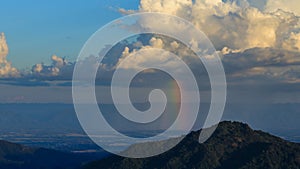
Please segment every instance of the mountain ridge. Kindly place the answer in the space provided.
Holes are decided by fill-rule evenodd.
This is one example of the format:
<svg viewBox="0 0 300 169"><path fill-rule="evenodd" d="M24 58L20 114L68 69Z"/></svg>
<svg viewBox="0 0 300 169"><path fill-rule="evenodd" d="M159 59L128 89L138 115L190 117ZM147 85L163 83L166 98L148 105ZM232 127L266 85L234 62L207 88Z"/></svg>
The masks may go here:
<svg viewBox="0 0 300 169"><path fill-rule="evenodd" d="M198 141L199 134L201 130L192 132L185 137L179 144L167 152L153 157L142 159L135 159L113 156L97 161L92 162L82 167L85 169L94 169L98 168L105 169L127 169L131 168L140 169L170 169L168 168L177 169L193 168L202 169L233 169L237 168L246 169L263 169L267 168L278 169L284 168L295 169L300 169L300 144L289 142L265 132L251 129L247 124L236 122L225 121L220 123L218 127L211 137L203 144L199 144ZM148 147L155 146L155 141L153 144ZM126 150L129 151L137 151L135 150ZM133 147L138 148L138 146Z"/></svg>
<svg viewBox="0 0 300 169"><path fill-rule="evenodd" d="M91 160L91 157L65 152L44 148L30 147L19 144L8 142L9 141L0 140L0 169L75 169L79 168L82 164L87 162Z"/></svg>

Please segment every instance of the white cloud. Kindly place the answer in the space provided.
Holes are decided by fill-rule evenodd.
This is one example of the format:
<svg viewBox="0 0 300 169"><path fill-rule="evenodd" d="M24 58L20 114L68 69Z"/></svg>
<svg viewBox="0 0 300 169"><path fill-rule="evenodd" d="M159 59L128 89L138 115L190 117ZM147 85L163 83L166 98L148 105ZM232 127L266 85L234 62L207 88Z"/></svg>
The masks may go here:
<svg viewBox="0 0 300 169"><path fill-rule="evenodd" d="M62 69L63 71L65 67L68 67L70 63L66 60L63 58L59 57L55 55L54 54L51 58L52 62L52 65L37 64L32 67L32 72L34 75L45 76L56 76L60 75Z"/></svg>
<svg viewBox="0 0 300 169"><path fill-rule="evenodd" d="M60 68L67 64L67 61L63 58L59 57L55 55L54 54L51 58L52 61L54 66L58 68Z"/></svg>
<svg viewBox="0 0 300 169"><path fill-rule="evenodd" d="M37 64L33 66L32 71L38 73L40 73L43 69L43 65L41 64Z"/></svg>
<svg viewBox="0 0 300 169"><path fill-rule="evenodd" d="M155 48L160 48L161 50L164 46L164 44L162 40L163 39L156 38L154 37L150 39L150 45Z"/></svg>
<svg viewBox="0 0 300 169"><path fill-rule="evenodd" d="M294 72L300 72L299 66L300 60L300 0L294 0L288 1L284 0L225 0L163 0L140 0L139 11L146 12L160 12L178 16L188 20L194 24L197 28L205 33L213 43L216 48L223 54L222 58L226 65L225 69L229 69L234 72L233 77L252 77L261 76L279 80L285 82L300 82L300 77ZM163 47L183 58L191 54L184 46L177 42L170 41L165 38L161 38L162 44L155 47ZM163 28L171 32L176 31L186 28L180 25L175 27L171 20L162 20L166 23ZM140 21L141 25L147 27L147 22L151 22L151 25L159 25L161 18L146 18L146 21ZM188 37L193 38L193 34L187 34Z"/></svg>
<svg viewBox="0 0 300 169"><path fill-rule="evenodd" d="M268 0L266 6L266 11L271 11L269 12L275 11L279 9L286 10L284 11L292 12L297 15L300 16L300 1L298 0Z"/></svg>
<svg viewBox="0 0 300 169"><path fill-rule="evenodd" d="M289 38L284 40L283 43L283 48L290 50L296 50L300 51L300 33L291 32Z"/></svg>
<svg viewBox="0 0 300 169"><path fill-rule="evenodd" d="M18 77L19 75L19 71L14 67L12 65L8 60L7 62L7 57L8 51L9 53L7 42L6 44L6 39L4 33L1 33L0 36L0 77Z"/></svg>
<svg viewBox="0 0 300 169"><path fill-rule="evenodd" d="M149 45L143 46L139 49L134 49L130 52L129 47L125 47L124 51L123 51L121 56L118 61L115 68L127 70L133 69L138 70L142 70L146 68L150 67L154 65L163 67L169 70L173 70L175 72L181 72L182 63L180 62L178 57L182 58L186 56L186 57L193 54L187 50L189 49L185 47L179 48L181 46L178 42L174 41L169 42L168 40L161 37L152 37L149 41ZM159 50L152 50L157 49ZM176 54L177 56L173 55Z"/></svg>
<svg viewBox="0 0 300 169"><path fill-rule="evenodd" d="M276 33L278 28L280 24L280 20L278 18L274 17L271 15L262 13L258 10L254 8L248 10L250 11L245 14L248 20L248 28L246 32L247 36L246 37L247 42L248 40L247 48L262 47L262 48L267 47L275 47L276 45L276 38L277 40Z"/></svg>
<svg viewBox="0 0 300 169"><path fill-rule="evenodd" d="M5 36L3 32L2 32L0 36L0 50L1 62L3 58L7 56L6 55L8 54L8 46L7 45Z"/></svg>
<svg viewBox="0 0 300 169"><path fill-rule="evenodd" d="M284 8L286 11L277 10L280 6L281 3L289 4L282 0L276 0L272 3L275 0L269 0L267 4L267 10L263 10L263 8L258 8L258 2L254 0L228 0L226 3L221 0L197 0L194 2L191 0L141 0L140 2L139 11L148 12L160 12L179 16L192 22L195 26L206 34L212 41L216 48L220 50L226 47L234 50L239 49L243 50L256 47L264 48L265 47L284 48L287 50L295 50L300 51L296 43L300 41L299 36L292 36L300 31L300 21L298 17L291 12L297 13L293 10L292 6ZM174 25L169 21L165 21L170 23L165 29L172 31L174 30ZM296 4L300 3L297 0L293 0L291 4L296 8L300 9ZM157 18L150 21L153 26L158 18ZM269 10L271 4L275 7L277 3L277 8L273 7L274 10ZM297 42L295 43L289 43L290 40ZM146 21L142 25L147 26ZM176 27L176 31L181 28Z"/></svg>
<svg viewBox="0 0 300 169"><path fill-rule="evenodd" d="M174 50L177 50L179 47L180 46L179 43L178 43L175 41L173 41L170 45L172 46L170 47Z"/></svg>
<svg viewBox="0 0 300 169"><path fill-rule="evenodd" d="M127 47L125 47L124 51L122 53L122 57L125 57L129 55L130 54L129 50L131 50Z"/></svg>
<svg viewBox="0 0 300 169"><path fill-rule="evenodd" d="M156 0L141 0L140 3L140 10L146 12L150 12L148 11L155 12L163 12L175 15L184 7L186 6L187 7L192 5L192 0L164 0L160 1Z"/></svg>
<svg viewBox="0 0 300 169"><path fill-rule="evenodd" d="M157 51L155 52L152 47L144 47L138 51L133 51L130 55L129 57L121 59L118 64L118 68L125 69L133 69L142 70L145 68L150 67L154 65L161 65L165 67L175 68L173 69L175 70L179 68L180 68L176 62L177 62L167 51L160 53L162 51Z"/></svg>

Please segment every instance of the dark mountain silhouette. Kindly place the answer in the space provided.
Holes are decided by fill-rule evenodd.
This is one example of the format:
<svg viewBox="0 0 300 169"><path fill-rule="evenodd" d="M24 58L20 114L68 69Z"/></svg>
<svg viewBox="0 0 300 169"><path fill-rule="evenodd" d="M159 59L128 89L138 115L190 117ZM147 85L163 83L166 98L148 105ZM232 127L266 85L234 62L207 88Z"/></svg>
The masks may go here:
<svg viewBox="0 0 300 169"><path fill-rule="evenodd" d="M63 152L42 148L32 148L25 146L4 141L0 141L0 169L73 169L78 168L82 165L88 161L91 161L91 157L82 155Z"/></svg>
<svg viewBox="0 0 300 169"><path fill-rule="evenodd" d="M289 142L261 131L252 130L248 125L236 122L221 122L211 138L210 138L203 144L198 144L198 139L200 131L192 132L183 139L179 144L169 151L157 156L141 159L125 158L114 155L104 159L90 163L82 167L85 169L300 169L300 144ZM157 142L140 144L129 147L128 151L136 151L141 146L148 146L150 152L150 148L161 143Z"/></svg>

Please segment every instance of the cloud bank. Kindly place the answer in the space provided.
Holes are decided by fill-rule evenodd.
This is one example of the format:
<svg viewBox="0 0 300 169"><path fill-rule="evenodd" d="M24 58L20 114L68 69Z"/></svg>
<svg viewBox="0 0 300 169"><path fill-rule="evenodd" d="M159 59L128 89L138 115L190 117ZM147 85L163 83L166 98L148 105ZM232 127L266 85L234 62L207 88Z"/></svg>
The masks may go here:
<svg viewBox="0 0 300 169"><path fill-rule="evenodd" d="M300 22L298 0L292 0L287 3L283 0L179 0L140 0L138 11L120 9L120 12L126 14L138 12L160 12L179 16L190 21L207 35L221 55L229 81L251 80L267 81L272 80L284 83L299 83L300 61ZM1 49L0 58L0 77L19 77L42 79L56 79L71 80L75 62L69 62L64 58L54 55L50 58L52 63L48 65L41 63L32 66L31 71L21 73L6 60L8 49L4 35L2 35L0 45ZM116 45L100 67L102 71L111 71L119 64L122 59L138 50L144 50L151 47L169 50L179 56L189 64L193 64L192 53L178 41L158 36L153 36L146 38L138 38L134 44L129 43ZM147 63L149 58L159 61L163 58L149 56L152 54L148 54L142 58L137 57L123 66L127 68L136 66ZM172 23L164 29L173 30Z"/></svg>
<svg viewBox="0 0 300 169"><path fill-rule="evenodd" d="M292 0L288 3L283 0L266 0L264 1L252 0L166 0L141 0L138 12L160 12L178 16L186 19L193 23L196 27L207 35L221 55L229 81L246 80L255 80L258 82L270 82L269 79L273 82L292 83L300 83L299 75L300 69L300 12L299 8L300 2L297 0ZM168 44L173 42L164 42L165 49L171 46L178 46L174 43ZM122 8L120 11L125 14L132 13L132 10L127 11ZM171 22L169 27L164 29L174 30ZM178 49L183 57L183 49Z"/></svg>
<svg viewBox="0 0 300 169"><path fill-rule="evenodd" d="M229 96L231 100L240 101L253 102L272 101L277 103L286 102L299 102L300 64L300 15L299 6L300 1L296 0L289 0L288 3L284 0L140 0L139 11L120 9L120 12L127 14L139 12L160 12L179 16L192 22L195 26L206 34L220 53L226 73L229 86ZM21 87L34 86L33 91L38 87L49 92L54 92L47 86L58 86L63 90L71 86L72 74L75 62L71 62L62 57L54 55L50 57L51 63L47 64L39 63L32 66L30 70L25 72L17 70L7 60L8 48L3 33L0 42L0 78L7 78L1 81L3 87L11 87L8 91L16 91L16 95L27 90ZM121 67L123 69L135 68L146 64L150 61L156 63L165 62L166 66L170 67L174 66L171 59L163 58L164 54L153 56L153 53L147 53L147 48L154 48L165 49L174 53L195 69L200 69L195 63L193 59L193 53L181 43L173 39L157 35L145 35L136 38L136 40L133 44L129 42L124 43L120 43L114 46L100 66L101 75L110 76L113 70L125 58L132 54L133 57L128 59ZM97 62L97 58L91 57L79 64L85 69L87 74L93 69ZM19 77L19 82L5 81L5 80L12 77ZM134 55L139 50L144 50L144 56ZM170 30L179 29L173 27L171 22L169 27L164 28ZM21 90L14 90L15 86L9 85L17 85ZM153 83L163 83L159 80L153 80ZM100 85L107 85L104 81ZM15 94L10 96L15 99ZM28 95L35 92L30 92Z"/></svg>
<svg viewBox="0 0 300 169"><path fill-rule="evenodd" d="M53 55L51 58L52 63L51 65L47 65L40 63L33 66L31 71L32 75L39 76L52 77L57 76L61 76L66 74L71 75L73 70L74 64L70 62L69 62L64 58Z"/></svg>
<svg viewBox="0 0 300 169"><path fill-rule="evenodd" d="M253 1L239 0L224 1L218 0L198 0L194 1L190 0L140 0L139 12L160 12L178 16L186 19L192 22L196 27L205 32L219 51L226 47L234 50L239 49L245 50L250 48L259 47L263 48L268 47L281 48L291 50L300 51L299 42L300 44L300 24L298 15L299 7L295 4L299 4L298 0L293 0L287 3L283 0L271 0L267 1L266 6L261 9L257 8L257 2ZM123 10L120 10L122 13L127 12ZM132 13L131 9L128 13Z"/></svg>

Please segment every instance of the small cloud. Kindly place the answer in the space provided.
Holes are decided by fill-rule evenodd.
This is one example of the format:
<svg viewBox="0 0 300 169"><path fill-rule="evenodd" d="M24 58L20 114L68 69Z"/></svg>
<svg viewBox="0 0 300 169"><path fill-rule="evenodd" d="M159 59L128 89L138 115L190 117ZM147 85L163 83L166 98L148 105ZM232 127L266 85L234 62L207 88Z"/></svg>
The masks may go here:
<svg viewBox="0 0 300 169"><path fill-rule="evenodd" d="M4 78L12 77L16 77L20 76L20 74L18 70L14 67L12 65L7 59L7 55L9 51L8 46L6 42L6 39L4 33L1 33L0 36L0 77L6 77Z"/></svg>
<svg viewBox="0 0 300 169"><path fill-rule="evenodd" d="M138 11L132 10L127 10L123 8L119 8L118 10L121 14L126 15L133 14L137 12Z"/></svg>
<svg viewBox="0 0 300 169"><path fill-rule="evenodd" d="M51 65L45 65L40 63L33 66L32 69L32 74L35 76L44 76L48 77L53 76L58 76L63 74L65 70L71 71L73 68L73 64L69 62L64 58L54 55L51 57L52 63Z"/></svg>

